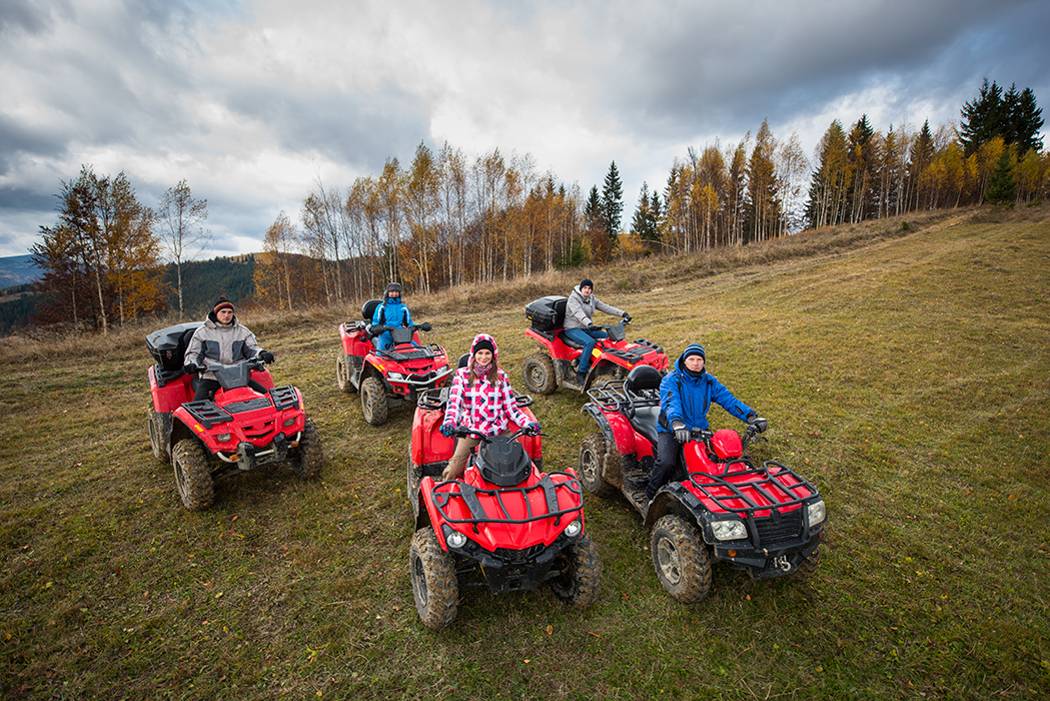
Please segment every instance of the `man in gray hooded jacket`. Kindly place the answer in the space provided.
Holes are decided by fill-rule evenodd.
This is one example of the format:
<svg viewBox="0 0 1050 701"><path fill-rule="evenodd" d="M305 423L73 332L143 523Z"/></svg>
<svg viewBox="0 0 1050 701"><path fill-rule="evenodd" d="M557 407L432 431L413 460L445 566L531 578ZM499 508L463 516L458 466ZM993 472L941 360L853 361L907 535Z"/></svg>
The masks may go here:
<svg viewBox="0 0 1050 701"><path fill-rule="evenodd" d="M231 364L237 361L257 357L267 363L275 361L273 354L260 348L253 333L238 322L235 316L233 303L224 296L220 296L202 325L196 330L189 343L184 358L184 370L188 373L202 372L193 400L211 399L220 386L213 373L204 371L206 358L224 364Z"/></svg>
<svg viewBox="0 0 1050 701"><path fill-rule="evenodd" d="M596 310L628 320L630 316L627 312L602 302L593 293L593 282L585 277L573 290L567 299L564 326L564 334L582 346L582 350L577 369L577 381L582 386L589 368L593 349L598 340L607 338L607 332L594 327L593 318Z"/></svg>

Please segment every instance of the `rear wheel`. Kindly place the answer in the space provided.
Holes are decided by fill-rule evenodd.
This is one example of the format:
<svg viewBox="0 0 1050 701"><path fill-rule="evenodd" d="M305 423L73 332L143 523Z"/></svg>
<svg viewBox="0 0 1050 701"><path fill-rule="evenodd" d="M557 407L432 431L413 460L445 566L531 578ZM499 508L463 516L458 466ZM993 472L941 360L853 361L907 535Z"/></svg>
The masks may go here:
<svg viewBox="0 0 1050 701"><path fill-rule="evenodd" d="M344 392L351 393L355 390L350 380L350 370L349 359L343 353L339 353L336 359L336 379L338 388Z"/></svg>
<svg viewBox="0 0 1050 701"><path fill-rule="evenodd" d="M159 460L165 460L164 450L161 442L160 431L160 427L158 426L157 413L151 409L148 412L148 430L151 447L154 457Z"/></svg>
<svg viewBox="0 0 1050 701"><path fill-rule="evenodd" d="M616 489L603 478L603 469L608 448L602 432L595 432L585 438L581 445L579 463L579 474L582 484L589 492L602 497L609 497L615 493Z"/></svg>
<svg viewBox="0 0 1050 701"><path fill-rule="evenodd" d="M415 604L421 621L426 627L437 630L448 626L456 616L458 604L458 584L453 558L442 550L433 531L429 526L416 531L412 539L409 555L410 576Z"/></svg>
<svg viewBox="0 0 1050 701"><path fill-rule="evenodd" d="M322 445L320 437L311 418L306 418L304 429L299 440L299 445L290 462L294 471L301 479L308 480L318 478L324 465L324 458Z"/></svg>
<svg viewBox="0 0 1050 701"><path fill-rule="evenodd" d="M561 600L578 608L588 607L597 600L601 576L602 566L593 542L586 535L564 551L558 559L562 569L561 574L551 582L551 590Z"/></svg>
<svg viewBox="0 0 1050 701"><path fill-rule="evenodd" d="M697 527L674 513L660 518L653 527L650 538L651 556L657 576L662 585L674 599L684 603L693 603L702 600L710 591L712 580L711 563L707 548Z"/></svg>
<svg viewBox="0 0 1050 701"><path fill-rule="evenodd" d="M385 389L381 380L373 375L363 381L361 385L361 397L363 414L367 423L374 426L383 425L388 419L388 404Z"/></svg>
<svg viewBox="0 0 1050 701"><path fill-rule="evenodd" d="M525 359L523 368L525 385L532 392L546 395L554 392L557 387L554 365L550 357L546 353L538 352L529 356Z"/></svg>
<svg viewBox="0 0 1050 701"><path fill-rule="evenodd" d="M197 439L185 438L176 443L172 452L172 461L177 488L183 505L190 510L202 510L207 508L214 502L214 486L208 461L203 447Z"/></svg>

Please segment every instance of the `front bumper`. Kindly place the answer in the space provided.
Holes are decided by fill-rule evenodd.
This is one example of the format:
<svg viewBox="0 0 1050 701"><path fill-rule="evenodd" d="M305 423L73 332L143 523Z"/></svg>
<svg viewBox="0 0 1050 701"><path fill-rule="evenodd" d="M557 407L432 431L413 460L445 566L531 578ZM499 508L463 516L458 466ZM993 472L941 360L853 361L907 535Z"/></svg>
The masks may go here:
<svg viewBox="0 0 1050 701"><path fill-rule="evenodd" d="M739 544L728 543L713 545L715 559L726 562L735 567L746 570L755 579L769 579L793 574L803 561L815 552L823 539L824 528L818 532L811 534L808 538L765 548L753 548L749 543Z"/></svg>
<svg viewBox="0 0 1050 701"><path fill-rule="evenodd" d="M494 552L485 550L469 539L462 548L449 548L449 553L455 555L461 582L467 586L486 588L493 593L535 590L546 582L559 576L561 572L556 566L560 554L578 539L561 535L549 546L540 545L521 550L498 550Z"/></svg>
<svg viewBox="0 0 1050 701"><path fill-rule="evenodd" d="M298 446L301 432L297 432L294 438L290 439L283 433L276 434L272 442L267 446L260 448L246 441L238 444L236 453L228 453L218 452L217 454L220 459L227 463L235 464L238 470L248 471L260 466L273 463L284 462L287 458L289 449L293 448Z"/></svg>

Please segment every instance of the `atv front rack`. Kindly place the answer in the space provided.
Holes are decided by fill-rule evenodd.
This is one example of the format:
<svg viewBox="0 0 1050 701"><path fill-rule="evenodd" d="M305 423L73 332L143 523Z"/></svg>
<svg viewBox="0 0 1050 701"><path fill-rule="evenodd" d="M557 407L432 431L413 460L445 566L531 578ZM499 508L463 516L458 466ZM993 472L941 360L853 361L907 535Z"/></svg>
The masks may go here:
<svg viewBox="0 0 1050 701"><path fill-rule="evenodd" d="M757 511L777 511L783 508L800 504L819 496L817 488L786 466L774 460L765 461L761 468L756 468L742 458L726 462L727 470L730 465L744 463L749 469L718 475L698 471L689 473L689 480L702 494L726 512L750 517ZM759 504L740 488L752 489L770 502L769 504ZM797 480L797 484L789 485L783 484L775 477L788 476ZM738 478L756 477L752 480L732 482L727 479L729 475ZM732 500L741 501L748 505L742 507L729 505ZM771 466L780 469L774 476L768 472ZM809 490L807 494L801 496L795 492L801 489ZM716 494L715 490L727 490L729 494ZM786 497L787 501L778 501L778 496Z"/></svg>
<svg viewBox="0 0 1050 701"><path fill-rule="evenodd" d="M582 512L582 487L579 481L567 473L555 472L546 475L537 483L528 487L511 487L495 489L484 489L456 480L436 482L433 497L434 503L443 520L448 523L473 525L476 533L480 523L515 524L525 524L552 517L556 526L563 515ZM503 501L502 495L510 492L521 493L526 509L526 517L521 519L512 518ZM453 518L447 513L447 508L452 499L462 499L471 514L471 518ZM564 489L578 497L578 505L572 508L558 509L557 489ZM545 513L533 513L529 498L529 493L538 490L543 490L547 509ZM487 513L478 498L479 494L493 497L500 508L501 514L493 516ZM553 473L568 476L568 480L556 483L550 478ZM441 491L437 489L445 485L451 485L458 487L458 491Z"/></svg>

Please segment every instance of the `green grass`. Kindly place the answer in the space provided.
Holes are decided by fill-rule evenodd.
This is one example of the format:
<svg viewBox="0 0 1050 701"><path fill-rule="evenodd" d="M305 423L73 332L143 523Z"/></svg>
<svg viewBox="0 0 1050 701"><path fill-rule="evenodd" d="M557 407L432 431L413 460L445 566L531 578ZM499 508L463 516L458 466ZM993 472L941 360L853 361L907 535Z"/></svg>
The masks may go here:
<svg viewBox="0 0 1050 701"><path fill-rule="evenodd" d="M716 568L714 593L700 605L680 606L662 591L652 571L645 532L624 502L587 499L588 527L605 563L602 598L590 611L568 610L547 591L515 595L465 594L456 623L441 634L427 631L417 621L406 573L412 521L404 493L404 466L411 413L403 410L379 430L364 425L357 397L338 393L332 373L339 311L302 313L290 324L244 318L278 355L275 377L300 385L324 439L327 463L321 482L300 484L286 468L221 482L215 508L199 514L181 510L169 468L152 460L145 431L147 355L138 332L105 340L76 338L10 342L0 348L0 394L6 402L0 435L0 694L5 698L390 698L1030 698L1050 696L1050 561L1047 475L1050 435L1050 221L1039 209L1019 217L967 212L821 232L741 253L651 261L604 271L608 301L631 310L637 331L677 353L690 340L705 343L712 372L772 422L758 456L783 458L819 485L829 504L830 533L821 568L812 582L752 582L742 574ZM477 291L485 303L471 309L464 289L419 301L439 340L458 355L476 330L493 332L501 344L501 358L520 387L520 361L530 351L520 304L536 282ZM551 467L575 466L579 442L592 428L576 394L537 398L534 409L546 428L545 463ZM714 408L715 423L731 427L735 421Z"/></svg>

